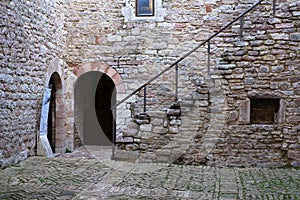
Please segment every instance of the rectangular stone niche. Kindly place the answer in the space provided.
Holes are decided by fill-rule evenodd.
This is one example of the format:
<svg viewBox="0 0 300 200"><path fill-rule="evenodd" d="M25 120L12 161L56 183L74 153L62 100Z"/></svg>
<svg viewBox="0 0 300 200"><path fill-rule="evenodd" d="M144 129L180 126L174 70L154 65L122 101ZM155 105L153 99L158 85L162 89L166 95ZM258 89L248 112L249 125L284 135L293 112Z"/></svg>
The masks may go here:
<svg viewBox="0 0 300 200"><path fill-rule="evenodd" d="M278 123L278 119L280 104L280 99L250 99L250 123L253 124L271 124Z"/></svg>

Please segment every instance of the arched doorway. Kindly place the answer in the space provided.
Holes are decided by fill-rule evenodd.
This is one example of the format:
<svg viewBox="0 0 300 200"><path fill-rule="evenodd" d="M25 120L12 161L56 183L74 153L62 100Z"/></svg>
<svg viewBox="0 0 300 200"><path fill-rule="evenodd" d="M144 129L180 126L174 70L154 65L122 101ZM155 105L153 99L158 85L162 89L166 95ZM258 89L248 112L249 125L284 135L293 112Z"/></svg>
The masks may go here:
<svg viewBox="0 0 300 200"><path fill-rule="evenodd" d="M51 94L49 107L48 118L48 126L47 137L51 148L53 153L65 153L63 152L59 152L62 151L63 143L65 135L64 132L64 121L63 116L64 118L63 110L62 105L63 107L63 102L62 85L60 77L58 73L54 72L51 76L48 85L50 89L51 87Z"/></svg>
<svg viewBox="0 0 300 200"><path fill-rule="evenodd" d="M96 71L92 71L84 74L80 76L76 82L75 87L75 126L79 136L84 145L112 146L113 142L113 137L114 123L113 114L110 108L116 101L115 85L111 78L107 75L103 73Z"/></svg>

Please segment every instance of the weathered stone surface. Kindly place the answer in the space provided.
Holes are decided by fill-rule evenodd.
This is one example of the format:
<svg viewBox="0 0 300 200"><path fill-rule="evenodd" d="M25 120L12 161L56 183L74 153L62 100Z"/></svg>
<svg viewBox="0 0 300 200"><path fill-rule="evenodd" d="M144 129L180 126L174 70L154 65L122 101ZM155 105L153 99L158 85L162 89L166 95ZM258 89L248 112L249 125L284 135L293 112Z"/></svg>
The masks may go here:
<svg viewBox="0 0 300 200"><path fill-rule="evenodd" d="M133 143L134 139L133 141L133 137L117 137L116 140L117 143Z"/></svg>
<svg viewBox="0 0 300 200"><path fill-rule="evenodd" d="M138 113L140 114L136 114L135 117L135 122L140 125L143 124L149 124L151 120L150 116L148 114L144 113Z"/></svg>
<svg viewBox="0 0 300 200"><path fill-rule="evenodd" d="M270 200L276 196L280 199L296 199L300 196L299 189L299 171L292 168L279 169L273 168L243 168L221 167L195 166L182 166L170 164L154 163L131 163L119 161L105 160L98 160L85 156L88 158L76 157L71 157L75 155L70 154L70 158L57 157L51 160L39 157L31 158L17 166L6 169L0 175L0 179L1 199L14 199L20 197L25 197L29 199L124 199L128 198L135 199L180 199L184 198L189 199L242 199L244 196L259 199L262 197ZM144 159L151 156L145 153ZM24 179L29 180L24 183Z"/></svg>
<svg viewBox="0 0 300 200"><path fill-rule="evenodd" d="M54 66L61 66L62 78L61 92L66 98L66 122L56 123L66 127L65 141L71 148L75 140L82 138L81 131L74 115L74 86L77 80L84 73L95 71L107 74L116 85L118 101L133 91L217 31L252 5L252 1L221 1L209 0L204 2L196 1L190 4L183 1L160 2L158 16L134 18L134 1L124 2L116 1L72 0L68 3L61 1L43 1L38 3L22 0L17 0L0 2L1 15L0 56L0 141L9 141L1 144L0 159L5 166L35 154L37 129L39 121L43 88L49 84L49 78L46 74L57 70ZM177 152L189 153L187 146L193 142L207 151L209 163L236 165L284 165L290 162L284 152L299 144L299 134L294 131L299 121L299 111L293 101L299 97L299 4L297 0L280 1L276 6L276 14L272 16L272 4L263 4L246 15L242 32L238 24L234 24L211 41L210 66L208 66L207 50L204 46L179 63L179 91L180 106L172 104L175 98L174 91L174 71L170 70L155 81L147 86L146 108L150 117L135 116L143 111L144 95L142 89L117 108L117 132L128 132L133 141L150 146L146 151L153 152L153 149L173 148L176 142L184 143ZM286 104L281 104L274 124L251 124L249 104L245 112L244 102L248 98L278 98ZM197 131L203 135L202 139L191 141L186 135L196 135ZM50 64L54 58L61 58L68 65ZM139 133L151 131L154 135L139 139ZM171 115L181 119L181 124L172 122ZM244 138L245 145L237 145L238 138ZM196 149L190 149L195 162ZM170 130L180 129L177 134L172 135ZM139 150L129 146L128 151ZM137 120L132 124L131 115ZM229 146L225 141L232 141ZM241 111L239 117L235 112ZM57 139L65 138L58 135Z"/></svg>
<svg viewBox="0 0 300 200"><path fill-rule="evenodd" d="M300 161L300 151L295 151L291 150L289 151L288 152L288 158L298 161Z"/></svg>
<svg viewBox="0 0 300 200"><path fill-rule="evenodd" d="M300 40L300 33L293 33L291 34L290 35L290 39L293 41L299 42Z"/></svg>
<svg viewBox="0 0 300 200"><path fill-rule="evenodd" d="M203 154L199 153L201 154L196 154L195 157L195 162L200 163L205 163L206 161L206 156L207 155Z"/></svg>
<svg viewBox="0 0 300 200"><path fill-rule="evenodd" d="M123 134L125 136L135 136L138 132L138 130L137 129L126 127L128 128L124 129Z"/></svg>
<svg viewBox="0 0 300 200"><path fill-rule="evenodd" d="M1 15L0 20L1 31L0 38L0 75L0 96L1 100L0 104L0 141L8 144L6 145L0 144L0 168L4 167L25 159L36 154L37 133L38 133L43 94L43 88L49 84L46 79L48 69L54 59L66 55L65 46L66 48L66 30L64 27L64 22L66 11L66 6L59 0L55 2L43 1L36 3L21 0L19 1L1 1L0 6Z"/></svg>
<svg viewBox="0 0 300 200"><path fill-rule="evenodd" d="M179 128L177 126L173 126L169 128L169 132L172 134L177 134L179 132Z"/></svg>
<svg viewBox="0 0 300 200"><path fill-rule="evenodd" d="M115 153L115 155L114 159L122 161L122 160L134 162L135 161L138 159L139 152L137 151L130 151L118 150Z"/></svg>
<svg viewBox="0 0 300 200"><path fill-rule="evenodd" d="M167 108L167 115L175 116L179 116L181 114L181 110L179 109L173 109L169 108L168 110Z"/></svg>
<svg viewBox="0 0 300 200"><path fill-rule="evenodd" d="M298 167L299 169L300 165L300 161L292 161L291 164L291 166L296 167Z"/></svg>

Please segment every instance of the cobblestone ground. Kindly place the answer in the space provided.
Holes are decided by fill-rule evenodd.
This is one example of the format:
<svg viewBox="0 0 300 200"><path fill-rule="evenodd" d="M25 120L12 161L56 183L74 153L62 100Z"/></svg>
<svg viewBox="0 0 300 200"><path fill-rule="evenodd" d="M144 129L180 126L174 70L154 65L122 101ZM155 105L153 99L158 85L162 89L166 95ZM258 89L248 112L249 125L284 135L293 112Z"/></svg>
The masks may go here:
<svg viewBox="0 0 300 200"><path fill-rule="evenodd" d="M279 168L275 169L259 168L222 168L202 166L186 166L166 164L140 164L106 160L99 161L88 156L80 157L59 157L51 159L40 157L33 157L26 160L17 165L5 169L0 172L0 199L110 199L202 199L300 199L300 170L292 168Z"/></svg>

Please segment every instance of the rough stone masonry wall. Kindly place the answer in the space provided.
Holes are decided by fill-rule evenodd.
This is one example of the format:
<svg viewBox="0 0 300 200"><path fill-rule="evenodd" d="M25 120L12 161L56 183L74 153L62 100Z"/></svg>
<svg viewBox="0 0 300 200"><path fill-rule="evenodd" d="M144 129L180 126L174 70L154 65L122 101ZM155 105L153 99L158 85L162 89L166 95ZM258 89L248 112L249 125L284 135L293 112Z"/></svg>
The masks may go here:
<svg viewBox="0 0 300 200"><path fill-rule="evenodd" d="M194 1L166 0L162 0L163 17L158 19L148 19L128 21L123 11L127 5L125 0L104 1L88 0L73 0L69 2L69 11L66 25L68 29L68 54L67 61L69 64L69 71L75 74L74 79L82 63L99 62L108 65L117 70L122 77L126 92L125 94L117 94L117 100L120 100L162 70L189 51L198 44L206 39L214 32L218 30L227 22L231 21L236 14L241 12L252 5L252 1L241 5L237 0L218 0L210 1L198 0ZM180 71L179 98L183 98L195 91L196 87L194 79L207 75L206 58L206 49L202 48L180 64ZM174 70L165 74L154 83L148 87L148 111L155 111L169 107L174 100ZM124 126L130 122L130 105L124 104L117 108L117 124L119 127ZM136 96L143 96L142 92L130 99L136 104L135 112L142 111L141 99ZM230 12L234 9L236 13Z"/></svg>
<svg viewBox="0 0 300 200"><path fill-rule="evenodd" d="M250 165L291 165L295 166L299 165L299 157L298 108L298 100L299 82L298 78L299 54L299 5L295 1L277 2L276 13L275 17L272 16L272 2L266 1L254 11L245 17L243 27L242 38L239 38L240 27L237 22L232 28L225 32L216 40L212 41L212 45L218 48L213 55L215 60L222 50L223 54L219 61L212 61L220 70L213 69L211 76L214 80L215 84L209 84L213 87L218 82L221 82L222 76L226 79L221 86L223 94L216 95L217 88L209 88L210 104L207 104L208 108L206 116L211 116L205 127L199 127L199 131L189 149L177 162L182 163L214 164L239 166ZM279 113L281 119L278 125L249 125L250 121L246 123L242 119L247 111L243 110L244 101L254 97L273 98L281 97L281 110L284 114ZM154 150L150 148L145 147L155 141L155 134L151 136L147 135L148 141L141 140L140 132L145 132L143 125L136 129L132 126L127 127L132 130L125 130L125 136L135 137L135 145L129 144L124 149L133 151L150 152ZM226 113L216 114L224 108L215 104L219 102L224 103ZM156 160L155 153L147 153L147 160ZM214 145L214 149L207 153L207 145ZM133 158L138 155L124 153L120 156L129 155ZM242 12L231 10L236 16ZM165 145L171 142L169 137ZM246 3L242 6L252 6ZM194 94L192 89L189 94ZM227 97L225 103L223 97ZM186 97L183 102L187 101Z"/></svg>
<svg viewBox="0 0 300 200"><path fill-rule="evenodd" d="M47 68L53 59L64 55L63 51L64 41L61 24L58 24L60 16L64 12L59 1L37 1L14 0L10 1L5 0L0 2L0 106L0 167L2 168L36 154L37 132L39 129L40 114L43 95L43 90L45 83Z"/></svg>
<svg viewBox="0 0 300 200"><path fill-rule="evenodd" d="M176 1L162 0L162 7L165 13L162 19L156 20L141 20L127 21L121 10L127 6L125 0L103 1L71 0L69 6L69 11L66 25L69 31L68 42L68 55L69 71L75 75L82 63L99 62L116 69L121 76L128 94L161 70L215 32L252 5L254 1L218 0ZM265 150L274 142L265 139L271 136L265 136L263 140L255 139L251 141L252 137L257 138L261 137L261 130L273 126L260 126L253 130L254 125L239 125L240 106L247 97L247 91L266 91L266 85L274 87L273 79L278 76L276 67L272 66L275 62L270 54L274 54L275 58L285 54L272 52L272 48L279 45L287 46L288 44L282 44L282 37L294 38L291 33L286 31L297 32L297 11L288 10L289 16L283 13L274 19L280 21L275 23L266 21L272 14L272 1L267 1L256 11L245 18L243 40L239 40L238 36L240 32L238 22L230 29L212 42L212 66L216 66L221 59L229 63L222 73L228 83L224 85L225 93L227 97L226 102L222 102L226 107L228 103L228 121L214 152L209 156L208 164L220 163L232 165L261 163L271 165L285 162L285 157L279 158L277 150ZM197 102L193 96L198 86L196 80L207 75L207 62L206 48L202 48L180 64L182 81L180 85L180 98L184 99L190 96L192 102ZM150 86L149 95L150 111L160 110L157 115L152 117L160 120L159 124L164 121L160 118L161 108L167 108L162 102L171 102L171 93L172 87L170 83L175 81L172 72L158 79L158 83ZM130 105L123 104L117 114L121 121L117 121L118 125L124 125L131 123L130 112ZM230 137L239 137L239 144L243 144L244 140L256 143L266 143L265 148L258 149L253 145L248 149L231 143ZM285 47L284 52L295 54L297 43L290 40L289 44L293 47ZM277 10L281 10L295 0L277 1ZM205 119L209 125L212 121L207 119L213 109L217 112L219 108L209 108ZM212 82L212 86L222 84L219 74ZM135 125L131 131L137 133L137 129L141 128L148 131L150 126L139 127ZM205 134L205 125L196 139L202 145L201 135ZM221 57L226 49L231 56L230 52L237 53L232 57ZM258 70L265 70L262 63L268 67L270 73L258 73ZM134 144L126 148L130 151L138 151ZM243 129L256 132L248 135L241 133ZM140 102L135 102L138 98L131 98L140 111ZM286 90L281 89L282 97L287 99ZM290 79L289 73L285 73L285 79ZM290 128L280 130L292 130L294 126L289 124ZM284 64L284 69L289 70L288 64ZM290 58L284 58L283 62L287 63ZM220 91L209 90L208 92L220 93ZM125 95L118 95L119 101ZM270 38L261 40L260 36ZM252 72L260 76L251 76ZM290 157L296 153L291 151ZM282 36L282 30L287 34ZM259 77L267 78L262 81ZM292 28L289 24L292 19ZM158 93L150 88L155 88ZM139 98L144 94L139 93ZM213 103L211 98L208 103ZM294 136L293 142L297 143ZM193 154L192 148L189 153ZM199 161L204 162L202 157ZM271 80L271 84L266 82ZM162 94L161 98L157 97ZM294 18L290 18L292 14Z"/></svg>
<svg viewBox="0 0 300 200"><path fill-rule="evenodd" d="M300 134L299 130L300 114L299 108L300 82L299 75L300 69L300 4L298 1L277 2L276 14L273 16L270 4L265 3L254 12L245 17L243 35L240 40L235 30L231 29L232 37L227 37L226 41L234 44L233 48L228 48L223 58L228 62L228 65L220 66L220 72L227 81L226 89L227 99L227 125L223 130L222 134L208 163L232 165L236 166L243 165L259 165L278 166L287 165L300 166ZM280 98L280 106L277 117L279 121L272 124L251 124L249 120L250 115L249 98Z"/></svg>

